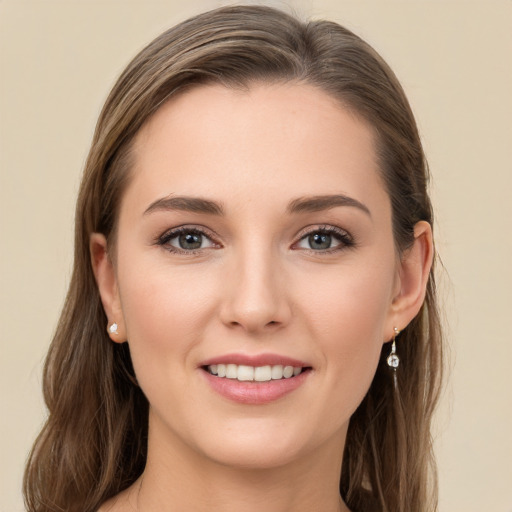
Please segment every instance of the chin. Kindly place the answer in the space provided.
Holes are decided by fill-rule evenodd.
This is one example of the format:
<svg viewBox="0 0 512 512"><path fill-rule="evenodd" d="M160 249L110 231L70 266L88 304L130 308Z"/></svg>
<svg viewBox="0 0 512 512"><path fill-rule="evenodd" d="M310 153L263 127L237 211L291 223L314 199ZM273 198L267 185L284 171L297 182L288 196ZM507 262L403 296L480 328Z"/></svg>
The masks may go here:
<svg viewBox="0 0 512 512"><path fill-rule="evenodd" d="M221 428L204 435L194 446L211 461L221 465L235 468L256 470L277 468L296 463L309 458L318 451L320 447L326 443L330 445L333 440L340 440L342 446L344 439L344 430L336 432L323 431L318 425L294 425L288 421L263 419L240 421L228 428Z"/></svg>
<svg viewBox="0 0 512 512"><path fill-rule="evenodd" d="M211 461L221 465L239 469L252 470L267 470L286 466L300 459L302 454L302 450L296 448L287 447L275 444L275 439L278 435L274 435L274 440L268 440L262 446L261 442L247 442L231 443L220 446L213 447L205 452Z"/></svg>

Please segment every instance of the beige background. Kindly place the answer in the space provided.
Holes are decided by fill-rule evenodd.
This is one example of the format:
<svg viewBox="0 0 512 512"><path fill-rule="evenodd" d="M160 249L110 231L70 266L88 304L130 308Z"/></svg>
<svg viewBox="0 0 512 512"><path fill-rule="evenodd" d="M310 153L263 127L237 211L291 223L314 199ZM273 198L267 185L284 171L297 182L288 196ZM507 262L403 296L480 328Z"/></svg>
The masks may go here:
<svg viewBox="0 0 512 512"><path fill-rule="evenodd" d="M445 314L449 324L453 371L438 418L437 451L440 464L441 512L512 512L512 345L510 321L512 314L512 99L512 1L374 1L306 0L287 3L303 15L334 18L371 42L396 71L407 92L417 116L433 175L433 194L438 214L437 243L449 277L443 276ZM186 1L12 1L0 0L0 131L1 285L0 322L1 349L0 511L21 512L20 482L25 457L45 415L40 389L41 364L58 317L70 273L73 209L79 178L97 114L114 79L137 50L164 29L187 16L226 3L210 0ZM265 2L283 7L285 2Z"/></svg>

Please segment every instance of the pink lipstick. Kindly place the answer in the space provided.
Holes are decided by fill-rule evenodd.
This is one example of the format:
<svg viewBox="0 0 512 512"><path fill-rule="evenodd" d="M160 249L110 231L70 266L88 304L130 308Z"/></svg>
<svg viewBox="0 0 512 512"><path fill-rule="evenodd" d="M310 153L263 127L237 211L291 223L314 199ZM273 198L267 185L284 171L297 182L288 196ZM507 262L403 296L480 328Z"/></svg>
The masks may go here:
<svg viewBox="0 0 512 512"><path fill-rule="evenodd" d="M208 383L213 390L228 399L239 403L256 405L269 403L279 399L303 385L311 373L311 365L296 359L274 354L263 354L251 356L240 354L227 354L204 361L200 366Z"/></svg>

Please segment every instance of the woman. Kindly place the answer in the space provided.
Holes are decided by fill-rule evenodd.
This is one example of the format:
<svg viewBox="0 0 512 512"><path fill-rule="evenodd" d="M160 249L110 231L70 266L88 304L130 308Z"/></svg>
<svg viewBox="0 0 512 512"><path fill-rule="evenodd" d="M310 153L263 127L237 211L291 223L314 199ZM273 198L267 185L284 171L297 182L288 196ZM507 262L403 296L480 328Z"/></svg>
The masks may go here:
<svg viewBox="0 0 512 512"><path fill-rule="evenodd" d="M166 511L185 510L348 511L424 511L436 509L429 421L440 389L441 338L433 273L432 211L427 191L427 169L413 115L396 77L372 48L338 24L322 21L305 24L273 8L226 7L194 17L158 37L131 62L111 92L98 121L77 204L74 272L63 313L46 363L44 388L50 416L34 447L25 475L25 496L29 511Z"/></svg>

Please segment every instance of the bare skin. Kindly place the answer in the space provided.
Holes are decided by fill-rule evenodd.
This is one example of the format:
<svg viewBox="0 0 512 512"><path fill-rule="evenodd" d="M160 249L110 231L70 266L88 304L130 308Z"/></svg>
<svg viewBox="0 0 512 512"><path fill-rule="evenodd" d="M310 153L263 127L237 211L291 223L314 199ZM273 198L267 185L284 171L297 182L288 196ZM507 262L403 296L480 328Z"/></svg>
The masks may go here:
<svg viewBox="0 0 512 512"><path fill-rule="evenodd" d="M103 235L91 236L91 251L96 277L109 322L118 323L118 333L111 333L112 342L128 341L137 378L150 403L147 469L136 483L101 507L100 512L243 511L248 512L348 512L339 495L340 470L348 423L373 380L382 344L392 338L394 327L405 328L421 307L432 258L431 228L426 222L417 223L413 248L398 256L392 234L390 201L377 168L372 129L323 92L305 84L255 84L244 93L216 85L198 87L166 103L142 129L135 140L135 161L132 178L122 199L115 253L109 257ZM217 366L234 356L243 360L290 359L300 362L300 374L285 381L299 383L278 397L274 381L259 388L267 391L254 394L258 381L246 385L216 374Z"/></svg>

